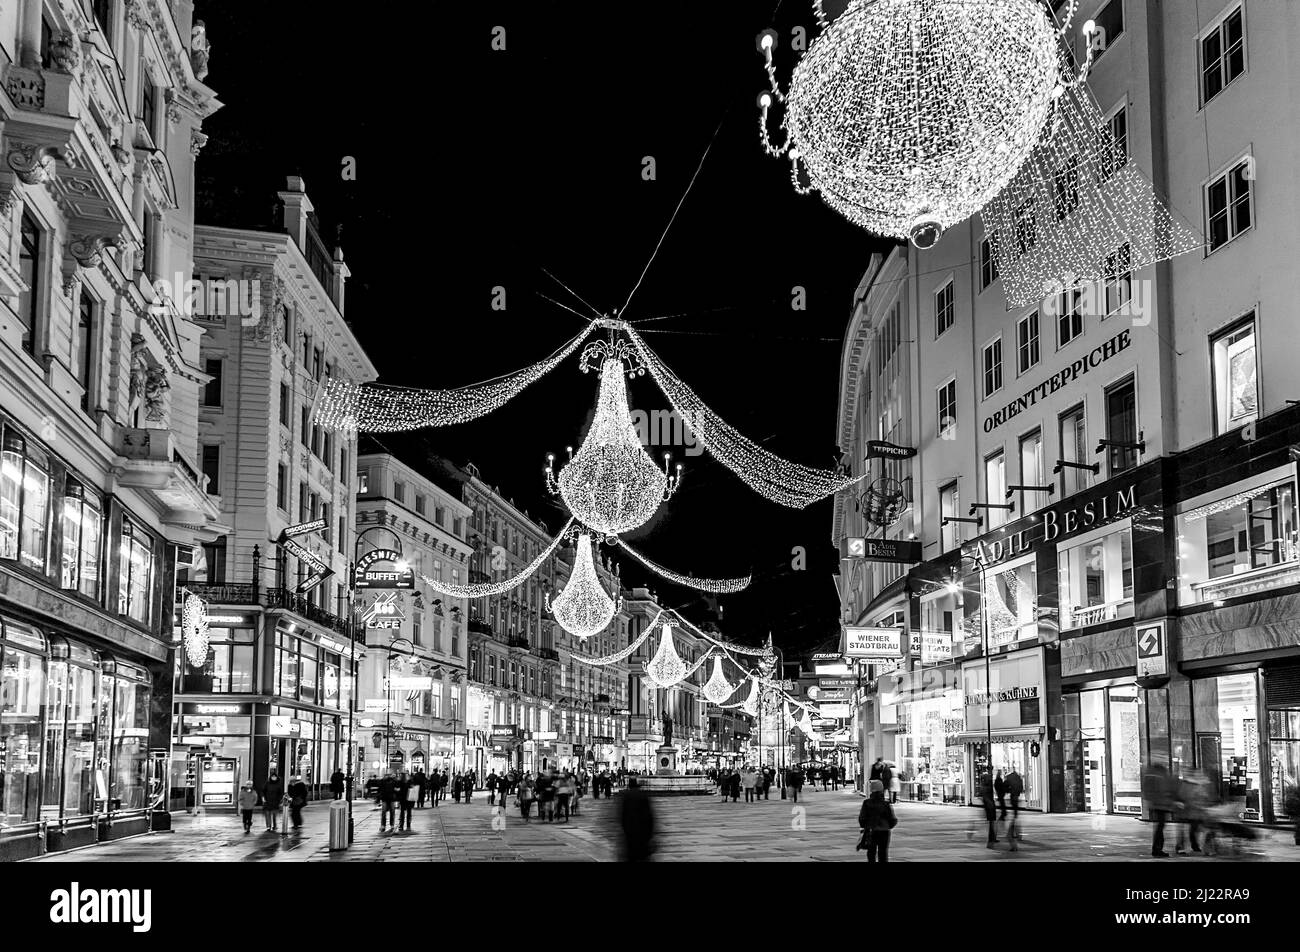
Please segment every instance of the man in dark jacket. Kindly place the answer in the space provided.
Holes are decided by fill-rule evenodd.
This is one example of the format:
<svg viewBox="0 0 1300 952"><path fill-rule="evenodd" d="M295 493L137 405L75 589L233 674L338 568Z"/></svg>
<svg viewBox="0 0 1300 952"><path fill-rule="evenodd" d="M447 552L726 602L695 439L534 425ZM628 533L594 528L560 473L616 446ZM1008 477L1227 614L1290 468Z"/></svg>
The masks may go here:
<svg viewBox="0 0 1300 952"><path fill-rule="evenodd" d="M307 787L300 776L294 776L287 790L290 800L291 822L295 830L301 828L303 820L301 810L306 804L309 792Z"/></svg>
<svg viewBox="0 0 1300 952"><path fill-rule="evenodd" d="M412 779L412 785L418 788L416 806L421 809L424 808L425 803L428 793L428 778L424 772L422 766L416 769Z"/></svg>
<svg viewBox="0 0 1300 952"><path fill-rule="evenodd" d="M880 775L877 779L881 780L883 790L886 791L886 795L890 802L896 802L896 796L892 792L893 770L888 762L882 762L881 765Z"/></svg>
<svg viewBox="0 0 1300 952"><path fill-rule="evenodd" d="M381 806L381 832L391 826L395 826L394 809L397 796L397 784L390 770L381 780L378 789L378 795Z"/></svg>
<svg viewBox="0 0 1300 952"><path fill-rule="evenodd" d="M651 805L648 797L640 787L636 778L631 777L619 803L619 817L623 835L623 848L622 861L629 862L648 861L653 851L654 821Z"/></svg>
<svg viewBox="0 0 1300 952"><path fill-rule="evenodd" d="M869 786L871 795L863 802L859 816L859 824L863 832L857 849L867 848L868 862L888 862L888 853L892 829L897 823L896 817L889 803L885 800L883 784L878 780L871 780Z"/></svg>
<svg viewBox="0 0 1300 952"><path fill-rule="evenodd" d="M344 774L337 766L330 779L330 790L334 799L342 799L344 795L346 778Z"/></svg>
<svg viewBox="0 0 1300 952"><path fill-rule="evenodd" d="M404 770L398 778L395 789L398 812L398 830L410 830L412 821L414 802L411 797L415 787L410 776Z"/></svg>
<svg viewBox="0 0 1300 952"><path fill-rule="evenodd" d="M1023 777L1013 767L1005 778L1006 792L1010 799L1012 816L1011 823L1007 831L1011 851L1018 851L1017 841L1020 837L1018 823L1019 803L1024 791Z"/></svg>
<svg viewBox="0 0 1300 952"><path fill-rule="evenodd" d="M1164 830L1174 808L1173 779L1167 766L1160 764L1155 764L1144 774L1142 784L1142 794L1154 824L1151 849L1153 858L1166 858L1170 855L1164 849Z"/></svg>
<svg viewBox="0 0 1300 952"><path fill-rule="evenodd" d="M485 785L489 796L489 804L494 806L497 786L497 776L494 770L487 776Z"/></svg>
<svg viewBox="0 0 1300 952"><path fill-rule="evenodd" d="M284 786L278 775L277 771L273 769L268 779L262 788L261 793L266 830L273 832L277 830L277 818L284 792Z"/></svg>

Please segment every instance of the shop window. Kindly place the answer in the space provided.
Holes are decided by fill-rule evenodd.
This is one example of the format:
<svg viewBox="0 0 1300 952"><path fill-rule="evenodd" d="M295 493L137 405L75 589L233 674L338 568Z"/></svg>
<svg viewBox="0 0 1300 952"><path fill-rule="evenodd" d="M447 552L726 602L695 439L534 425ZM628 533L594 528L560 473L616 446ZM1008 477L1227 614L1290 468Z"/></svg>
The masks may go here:
<svg viewBox="0 0 1300 952"><path fill-rule="evenodd" d="M45 573L48 563L51 481L47 456L15 430L5 427L0 442L0 558L15 560L30 570Z"/></svg>
<svg viewBox="0 0 1300 952"><path fill-rule="evenodd" d="M923 664L936 664L951 660L954 653L954 645L963 642L963 609L962 588L954 585L924 598L921 603L921 624L922 632L921 659Z"/></svg>
<svg viewBox="0 0 1300 952"><path fill-rule="evenodd" d="M1211 355L1216 433L1221 434L1258 419L1257 361L1254 313L1211 338Z"/></svg>
<svg viewBox="0 0 1300 952"><path fill-rule="evenodd" d="M151 688L149 683L143 680L144 671L134 670L129 677L104 675L102 692L107 696L110 691L113 701L111 775L109 782L109 810L119 810L140 809L147 806L146 767L148 758L149 720ZM118 662L117 667L123 669L129 667Z"/></svg>
<svg viewBox="0 0 1300 952"><path fill-rule="evenodd" d="M1120 384L1107 389L1105 395L1107 439L1115 443L1128 445L1112 445L1107 448L1109 475L1113 476L1133 468L1138 464L1138 451L1135 445L1138 440L1134 379L1130 377Z"/></svg>
<svg viewBox="0 0 1300 952"><path fill-rule="evenodd" d="M7 641L1 646L3 661L0 670L0 695L3 699L3 716L0 720L0 748L5 754L0 760L0 821L6 826L35 821L39 818L42 711L42 705L46 696L45 639L35 630L6 619L3 629Z"/></svg>
<svg viewBox="0 0 1300 952"><path fill-rule="evenodd" d="M1035 563L1032 558L985 574L984 589L984 613L989 647L996 647L1036 638L1038 633L1036 578Z"/></svg>
<svg viewBox="0 0 1300 952"><path fill-rule="evenodd" d="M118 613L142 625L149 625L151 618L152 590L154 571L152 539L143 529L124 516L121 531Z"/></svg>
<svg viewBox="0 0 1300 952"><path fill-rule="evenodd" d="M103 517L100 497L74 477L68 477L65 488L62 522L62 557L61 588L76 591L89 598L99 600L99 589L101 558L100 552Z"/></svg>
<svg viewBox="0 0 1300 952"><path fill-rule="evenodd" d="M1296 478L1283 467L1256 481L1245 483L1205 502L1197 501L1176 517L1180 603L1186 605L1213 602L1300 582L1300 545L1297 537Z"/></svg>
<svg viewBox="0 0 1300 952"><path fill-rule="evenodd" d="M1217 795L1215 799L1226 804L1231 813L1249 820L1262 820L1260 745L1261 726L1258 719L1258 674L1251 672L1196 680L1192 682L1195 739L1196 765Z"/></svg>
<svg viewBox="0 0 1300 952"><path fill-rule="evenodd" d="M1126 519L1123 528L1108 527L1099 534L1095 533L1058 549L1060 623L1062 631L1133 617L1133 560L1131 527Z"/></svg>

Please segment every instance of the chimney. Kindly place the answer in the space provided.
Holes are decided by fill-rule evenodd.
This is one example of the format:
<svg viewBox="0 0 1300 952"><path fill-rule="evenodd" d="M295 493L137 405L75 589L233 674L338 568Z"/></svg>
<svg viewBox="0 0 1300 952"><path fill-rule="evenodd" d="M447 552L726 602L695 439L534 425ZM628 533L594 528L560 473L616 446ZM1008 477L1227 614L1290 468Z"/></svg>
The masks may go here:
<svg viewBox="0 0 1300 952"><path fill-rule="evenodd" d="M332 298L340 314L344 314L344 293L346 280L350 275L350 270L344 262L344 257L341 247L336 246L333 253L333 260L332 264L333 272Z"/></svg>
<svg viewBox="0 0 1300 952"><path fill-rule="evenodd" d="M307 243L308 216L314 209L306 194L305 183L300 176L288 176L285 191L279 191L278 196L284 205L283 218L283 226L286 233L290 235L300 250L306 251Z"/></svg>

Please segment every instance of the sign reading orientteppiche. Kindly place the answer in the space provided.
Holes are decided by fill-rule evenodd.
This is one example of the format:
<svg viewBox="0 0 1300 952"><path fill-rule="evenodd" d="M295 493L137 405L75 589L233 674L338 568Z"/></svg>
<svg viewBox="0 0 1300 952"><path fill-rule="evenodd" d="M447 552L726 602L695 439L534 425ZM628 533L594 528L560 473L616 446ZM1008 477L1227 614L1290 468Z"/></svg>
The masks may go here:
<svg viewBox="0 0 1300 952"><path fill-rule="evenodd" d="M876 628L847 626L844 655L849 658L876 658L895 659L903 657L903 630L896 628Z"/></svg>

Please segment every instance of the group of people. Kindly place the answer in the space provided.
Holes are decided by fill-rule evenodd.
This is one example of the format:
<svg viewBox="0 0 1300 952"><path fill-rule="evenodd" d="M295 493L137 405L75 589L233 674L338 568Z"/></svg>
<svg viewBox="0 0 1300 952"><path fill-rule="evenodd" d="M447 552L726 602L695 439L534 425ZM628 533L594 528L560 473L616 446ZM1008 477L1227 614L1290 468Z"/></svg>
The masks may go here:
<svg viewBox="0 0 1300 952"><path fill-rule="evenodd" d="M566 822L579 812L579 803L585 789L573 771L542 770L535 775L531 772L523 775L516 785L516 803L525 822L530 822L533 803L537 804L539 821L553 822L559 817ZM503 806L506 793L502 792Z"/></svg>
<svg viewBox="0 0 1300 952"><path fill-rule="evenodd" d="M891 803L897 803L901 785L902 775L897 769L897 765L892 762L885 761L882 757L877 757L870 770L869 780L881 781L884 797Z"/></svg>
<svg viewBox="0 0 1300 952"><path fill-rule="evenodd" d="M780 773L772 764L761 768L747 763L741 769L726 768L710 768L706 774L717 788L723 802L737 802L743 790L746 802L770 799L772 786L784 787L786 798L796 802L806 783L811 788L820 780L824 790L837 789L845 779L843 772L836 766L792 766Z"/></svg>
<svg viewBox="0 0 1300 952"><path fill-rule="evenodd" d="M290 824L294 830L301 828L303 820L301 811L309 799L309 790L301 775L293 775L288 785L279 777L278 770L272 769L267 780L259 791L251 780L243 782L237 801L245 833L251 833L254 812L260 806L263 811L266 832L279 832L279 814L287 796L290 810Z"/></svg>
<svg viewBox="0 0 1300 952"><path fill-rule="evenodd" d="M1024 793L1024 782L1022 776L1012 767L1008 769L998 769L993 777L985 771L980 778L978 790L987 825L987 848L993 849L1000 840L998 834L1008 819L1008 800L1011 808L1011 819L1004 832L1011 852L1019 851L1019 842L1022 838L1018 823L1019 817L1020 800Z"/></svg>
<svg viewBox="0 0 1300 952"><path fill-rule="evenodd" d="M1175 853L1179 855L1195 854L1216 855L1225 845L1222 841L1254 840L1258 832L1242 820L1238 811L1223 801L1217 777L1202 770L1188 769L1176 777L1165 764L1154 764L1143 773L1142 794L1153 823L1151 851L1152 858L1167 858L1170 854L1165 850L1167 824L1176 826ZM1295 843L1300 846L1300 793L1293 784L1285 805L1289 816L1296 818Z"/></svg>

